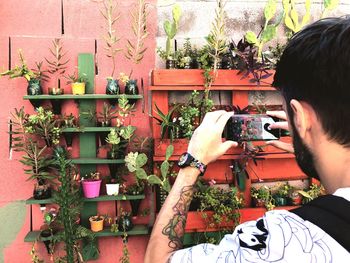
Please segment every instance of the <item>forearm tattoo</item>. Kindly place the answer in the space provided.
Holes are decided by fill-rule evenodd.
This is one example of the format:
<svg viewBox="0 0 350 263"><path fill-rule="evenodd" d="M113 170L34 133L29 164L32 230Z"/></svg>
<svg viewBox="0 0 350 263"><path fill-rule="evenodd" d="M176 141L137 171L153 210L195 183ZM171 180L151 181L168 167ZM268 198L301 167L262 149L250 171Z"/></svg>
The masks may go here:
<svg viewBox="0 0 350 263"><path fill-rule="evenodd" d="M182 239L184 235L184 230L186 222L187 214L194 192L194 186L185 186L181 191L179 199L177 203L173 208L174 214L173 218L171 218L169 222L162 231L162 235L163 234L169 237L169 244L168 242L169 247L175 250L182 248Z"/></svg>

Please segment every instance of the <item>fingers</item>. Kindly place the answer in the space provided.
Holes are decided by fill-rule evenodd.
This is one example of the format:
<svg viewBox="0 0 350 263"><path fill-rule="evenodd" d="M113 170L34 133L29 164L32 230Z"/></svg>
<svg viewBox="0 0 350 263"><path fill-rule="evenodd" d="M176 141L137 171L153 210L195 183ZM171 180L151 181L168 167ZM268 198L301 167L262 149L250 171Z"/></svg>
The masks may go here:
<svg viewBox="0 0 350 263"><path fill-rule="evenodd" d="M238 145L238 143L233 141L227 141L223 142L220 146L220 155L222 155L226 153L226 151L233 147L237 147Z"/></svg>
<svg viewBox="0 0 350 263"><path fill-rule="evenodd" d="M275 141L270 141L266 142L267 145L271 145L282 150L286 151L290 153L294 153L294 149L292 145L293 144L286 143L281 141L277 141L277 140Z"/></svg>
<svg viewBox="0 0 350 263"><path fill-rule="evenodd" d="M216 125L219 131L222 133L223 130L228 121L232 116L233 114L234 116L234 112L225 112L224 114L220 115L219 119L217 121Z"/></svg>
<svg viewBox="0 0 350 263"><path fill-rule="evenodd" d="M212 124L217 122L217 121L222 115L226 113L226 111L222 110L218 110L220 111L215 111L207 113L204 118L202 122L203 125L207 125L208 124L212 125Z"/></svg>
<svg viewBox="0 0 350 263"><path fill-rule="evenodd" d="M280 129L289 130L288 122L275 122L277 123L273 123L269 125L269 128L272 129Z"/></svg>
<svg viewBox="0 0 350 263"><path fill-rule="evenodd" d="M267 111L266 114L270 116L279 118L285 120L287 120L287 116L285 111Z"/></svg>

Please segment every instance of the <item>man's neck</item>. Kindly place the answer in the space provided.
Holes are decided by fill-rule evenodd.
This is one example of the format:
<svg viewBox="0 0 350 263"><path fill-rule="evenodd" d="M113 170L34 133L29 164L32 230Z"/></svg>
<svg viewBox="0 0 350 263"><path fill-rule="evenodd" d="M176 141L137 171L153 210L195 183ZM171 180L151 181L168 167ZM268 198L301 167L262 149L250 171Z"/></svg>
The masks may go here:
<svg viewBox="0 0 350 263"><path fill-rule="evenodd" d="M316 158L315 162L316 168L320 176L322 183L326 189L327 193L334 193L337 189L346 187L350 187L350 149L344 147L334 142L327 141L320 142L317 148L315 159Z"/></svg>

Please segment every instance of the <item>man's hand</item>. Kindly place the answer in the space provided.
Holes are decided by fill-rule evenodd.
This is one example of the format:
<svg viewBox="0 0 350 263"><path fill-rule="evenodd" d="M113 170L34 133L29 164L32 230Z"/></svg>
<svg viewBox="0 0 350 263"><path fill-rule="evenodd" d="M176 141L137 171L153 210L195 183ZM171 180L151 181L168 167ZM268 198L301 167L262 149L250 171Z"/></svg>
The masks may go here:
<svg viewBox="0 0 350 263"><path fill-rule="evenodd" d="M267 111L266 114L270 116L285 120L286 121L277 122L273 124L270 125L269 128L274 129L282 129L290 131L289 130L289 126L287 120L287 116L285 112L283 111ZM275 141L270 141L266 142L266 144L274 146L282 150L292 153L294 153L294 149L292 144L283 142L282 141L274 140Z"/></svg>
<svg viewBox="0 0 350 263"><path fill-rule="evenodd" d="M214 111L206 114L200 126L195 130L193 135L189 143L188 152L198 160L207 165L209 163L214 161L221 156L230 148L238 145L237 142L229 141L222 142L222 134L225 126L230 117L233 115L233 112L219 111Z"/></svg>

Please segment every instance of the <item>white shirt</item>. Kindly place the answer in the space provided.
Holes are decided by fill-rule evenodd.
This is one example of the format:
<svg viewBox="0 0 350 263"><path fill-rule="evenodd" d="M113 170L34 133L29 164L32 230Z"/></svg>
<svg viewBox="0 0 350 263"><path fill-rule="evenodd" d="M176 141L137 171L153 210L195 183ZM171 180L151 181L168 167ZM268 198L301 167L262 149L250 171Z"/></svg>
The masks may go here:
<svg viewBox="0 0 350 263"><path fill-rule="evenodd" d="M198 262L203 263L226 263L237 262L241 263L246 262L259 263L263 262L284 263L288 262L299 263L323 263L330 262L335 263L342 262L340 263L350 262L350 253L340 245L330 236L317 226L308 221L304 220L295 214L285 210L274 210L266 212L264 216L255 221L250 221L237 226L232 234L225 235L219 245L207 244L202 244L176 251L171 259L171 263L194 263ZM350 201L350 188L340 188L333 194L342 197Z"/></svg>

